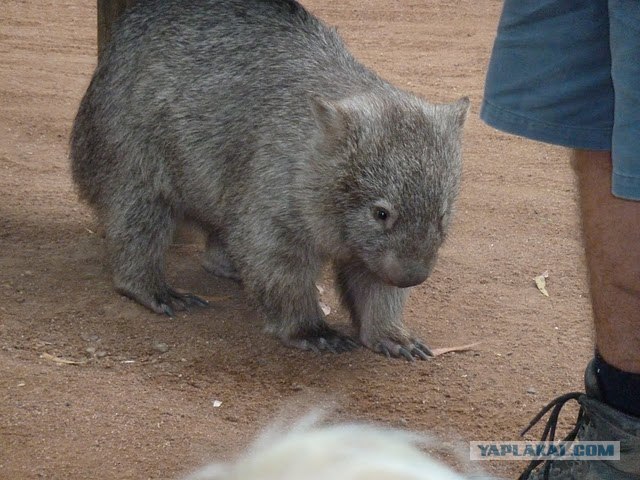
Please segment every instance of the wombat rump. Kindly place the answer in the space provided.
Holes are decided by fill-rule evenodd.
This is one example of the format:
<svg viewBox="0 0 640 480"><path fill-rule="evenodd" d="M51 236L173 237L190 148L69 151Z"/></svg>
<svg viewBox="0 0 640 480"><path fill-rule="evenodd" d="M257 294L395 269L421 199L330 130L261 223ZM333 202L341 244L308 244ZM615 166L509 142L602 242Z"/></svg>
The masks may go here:
<svg viewBox="0 0 640 480"><path fill-rule="evenodd" d="M70 145L73 177L81 197L92 206L105 230L115 289L154 311L172 316L175 309L207 305L200 297L171 288L165 279L165 255L178 221L187 220L200 226L208 237L203 266L212 273L241 281L248 295L264 313L268 330L290 346L312 350L347 351L358 343L328 326L320 306L315 282L325 264L333 264L339 290L363 345L391 357L426 358L431 352L403 326L402 312L409 288L427 279L448 227L461 173L461 135L469 103L466 97L451 105L435 105L394 87L358 62L347 50L337 33L292 0L142 0L122 18L101 58L75 118Z"/></svg>

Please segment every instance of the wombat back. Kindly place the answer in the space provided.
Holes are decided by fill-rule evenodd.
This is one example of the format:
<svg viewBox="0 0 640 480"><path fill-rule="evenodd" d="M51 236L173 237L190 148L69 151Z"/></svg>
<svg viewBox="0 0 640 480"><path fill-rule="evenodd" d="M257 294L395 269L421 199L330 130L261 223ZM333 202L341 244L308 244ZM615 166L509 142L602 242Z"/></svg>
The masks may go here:
<svg viewBox="0 0 640 480"><path fill-rule="evenodd" d="M352 57L335 31L327 27L295 1L283 0L150 0L137 3L115 27L112 40L105 50L75 119L71 140L72 171L82 197L97 206L110 200L111 191L124 189L121 182L130 182L132 171L141 170L146 180L173 192L182 188L181 177L187 177L193 191L193 179L204 175L202 161L219 169L245 171L252 152L271 139L286 139L291 143L304 141L315 124L310 114L309 98L313 93L336 99L385 83ZM176 167L162 167L159 163L171 163ZM169 184L163 174L172 176Z"/></svg>

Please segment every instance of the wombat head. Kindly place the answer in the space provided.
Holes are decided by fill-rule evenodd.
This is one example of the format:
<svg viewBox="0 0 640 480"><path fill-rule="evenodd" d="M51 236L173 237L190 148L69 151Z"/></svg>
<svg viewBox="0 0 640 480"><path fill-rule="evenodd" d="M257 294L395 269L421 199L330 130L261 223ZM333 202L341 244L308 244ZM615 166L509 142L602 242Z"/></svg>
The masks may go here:
<svg viewBox="0 0 640 480"><path fill-rule="evenodd" d="M409 94L393 91L382 94L353 97L334 102L315 97L311 103L320 132L314 140L312 168L322 199L320 207L332 224L342 254L359 261L386 283L399 287L409 287L423 282L432 270L438 249L446 235L461 176L461 133L469 107L469 100L464 98L450 105L433 105Z"/></svg>

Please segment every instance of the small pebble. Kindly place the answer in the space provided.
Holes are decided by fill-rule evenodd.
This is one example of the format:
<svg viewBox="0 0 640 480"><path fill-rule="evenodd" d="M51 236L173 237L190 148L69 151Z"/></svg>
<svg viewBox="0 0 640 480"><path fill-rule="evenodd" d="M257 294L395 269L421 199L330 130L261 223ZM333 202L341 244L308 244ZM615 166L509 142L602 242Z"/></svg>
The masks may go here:
<svg viewBox="0 0 640 480"><path fill-rule="evenodd" d="M107 356L107 352L103 350L99 350L101 351L97 351L95 355L98 358L103 358Z"/></svg>
<svg viewBox="0 0 640 480"><path fill-rule="evenodd" d="M537 391L533 388L528 388L526 392L533 395L537 394Z"/></svg>
<svg viewBox="0 0 640 480"><path fill-rule="evenodd" d="M82 334L80 335L83 340L89 342L96 342L101 339L100 338L98 335L92 334Z"/></svg>
<svg viewBox="0 0 640 480"><path fill-rule="evenodd" d="M169 346L165 343L161 342L157 342L153 344L153 349L158 352L161 353L165 353L169 350Z"/></svg>

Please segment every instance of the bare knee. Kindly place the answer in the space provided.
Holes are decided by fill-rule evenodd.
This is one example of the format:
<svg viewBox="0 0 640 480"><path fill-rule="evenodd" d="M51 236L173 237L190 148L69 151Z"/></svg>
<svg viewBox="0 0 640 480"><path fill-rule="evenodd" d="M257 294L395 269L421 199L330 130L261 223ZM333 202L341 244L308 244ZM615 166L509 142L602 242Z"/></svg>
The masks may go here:
<svg viewBox="0 0 640 480"><path fill-rule="evenodd" d="M595 174L600 178L606 178L608 172L610 176L612 169L612 159L610 151L584 150L579 150L575 149L571 157L571 165L574 171L579 177L584 175Z"/></svg>

